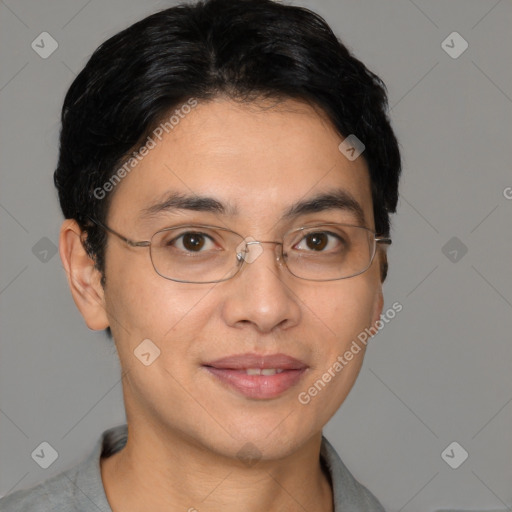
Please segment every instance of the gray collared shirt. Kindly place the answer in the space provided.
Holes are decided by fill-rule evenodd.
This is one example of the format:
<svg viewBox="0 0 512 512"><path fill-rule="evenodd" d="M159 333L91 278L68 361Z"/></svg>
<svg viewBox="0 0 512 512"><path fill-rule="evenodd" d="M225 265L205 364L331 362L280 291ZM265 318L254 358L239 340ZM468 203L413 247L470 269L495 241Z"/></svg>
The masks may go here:
<svg viewBox="0 0 512 512"><path fill-rule="evenodd" d="M123 424L104 431L94 448L86 458L72 468L62 472L31 488L14 492L0 499L0 512L112 512L107 499L101 478L100 457L109 456L123 448L127 440L127 425ZM320 455L322 462L329 471L333 488L334 512L384 512L383 508L373 494L355 479L343 463L335 450L325 437L322 437L321 451Z"/></svg>

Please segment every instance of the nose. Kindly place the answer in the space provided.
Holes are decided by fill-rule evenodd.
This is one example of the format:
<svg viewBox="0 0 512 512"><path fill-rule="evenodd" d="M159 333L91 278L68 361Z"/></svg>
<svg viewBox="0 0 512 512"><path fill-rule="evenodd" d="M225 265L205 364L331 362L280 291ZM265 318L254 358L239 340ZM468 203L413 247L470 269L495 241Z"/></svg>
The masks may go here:
<svg viewBox="0 0 512 512"><path fill-rule="evenodd" d="M269 241L258 241L248 238L245 242L245 250L237 252L237 256L243 259L243 269L232 279L228 283L223 312L225 322L232 327L243 327L250 325L260 333L266 333L271 332L277 328L285 329L291 327L299 322L301 313L299 303L293 290L292 276L285 270L281 255L281 243ZM263 244L268 244L265 249Z"/></svg>

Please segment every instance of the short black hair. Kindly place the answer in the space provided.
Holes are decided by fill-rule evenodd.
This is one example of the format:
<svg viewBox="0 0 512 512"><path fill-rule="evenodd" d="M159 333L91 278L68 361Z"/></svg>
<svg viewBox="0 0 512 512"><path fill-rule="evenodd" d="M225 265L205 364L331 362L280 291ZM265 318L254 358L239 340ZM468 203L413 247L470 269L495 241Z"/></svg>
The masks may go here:
<svg viewBox="0 0 512 512"><path fill-rule="evenodd" d="M102 277L102 286L106 285L105 266L106 232L87 218L105 223L114 188L103 200L94 191L105 184L162 120L164 116L193 98L206 101L222 96L246 103L261 99L297 99L311 104L323 110L341 136L356 135L365 145L364 157L369 169L376 232L389 237L390 225L389 214L396 211L401 163L398 143L388 118L387 90L383 81L352 54L334 34L323 18L308 9L265 0L203 0L178 5L153 14L123 30L100 45L70 86L62 107L59 160L53 177L65 219L75 219L85 234L84 246ZM384 257L381 269L382 282L387 274L387 261Z"/></svg>

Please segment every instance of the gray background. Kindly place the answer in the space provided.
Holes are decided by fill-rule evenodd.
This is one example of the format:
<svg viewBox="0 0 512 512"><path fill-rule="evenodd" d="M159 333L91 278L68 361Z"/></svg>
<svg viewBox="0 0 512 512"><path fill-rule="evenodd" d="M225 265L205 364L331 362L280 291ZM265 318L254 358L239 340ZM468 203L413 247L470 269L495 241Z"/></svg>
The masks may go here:
<svg viewBox="0 0 512 512"><path fill-rule="evenodd" d="M374 492L388 511L431 511L443 508L508 510L512 505L512 271L512 198L512 136L512 2L504 0L399 1L366 0L360 1L313 0L295 3L310 7L325 17L339 36L388 85L392 120L402 147L404 168L398 214L394 216L389 276L385 286L386 309L398 300L404 308L372 341L357 384L325 431L354 475ZM62 220L52 179L58 148L59 113L65 91L94 49L104 40L131 23L174 2L0 0L1 195L0 199L1 245L0 299L2 308L0 376L1 405L0 468L0 495L30 486L80 461L92 448L103 429L125 422L118 359L103 333L89 332L72 300L58 254L52 254ZM60 455L48 469L41 469L30 456L41 441L48 441ZM455 60L444 51L440 43L455 30L470 44L467 50ZM458 470L449 467L440 454L454 440L470 454ZM60 46L45 60L30 45L42 31L48 31Z"/></svg>

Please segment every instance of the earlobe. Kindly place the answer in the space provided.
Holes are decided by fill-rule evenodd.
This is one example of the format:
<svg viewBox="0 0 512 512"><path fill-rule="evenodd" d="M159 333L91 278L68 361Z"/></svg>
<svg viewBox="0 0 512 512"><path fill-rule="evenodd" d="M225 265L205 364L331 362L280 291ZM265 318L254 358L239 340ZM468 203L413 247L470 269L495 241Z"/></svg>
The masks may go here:
<svg viewBox="0 0 512 512"><path fill-rule="evenodd" d="M89 328L95 330L105 330L109 325L106 309L104 292L101 282L101 274L94 266L94 261L86 252L81 239L85 236L76 221L72 219L66 219L61 226L59 241L59 251L62 263L65 270L69 286L75 303Z"/></svg>

